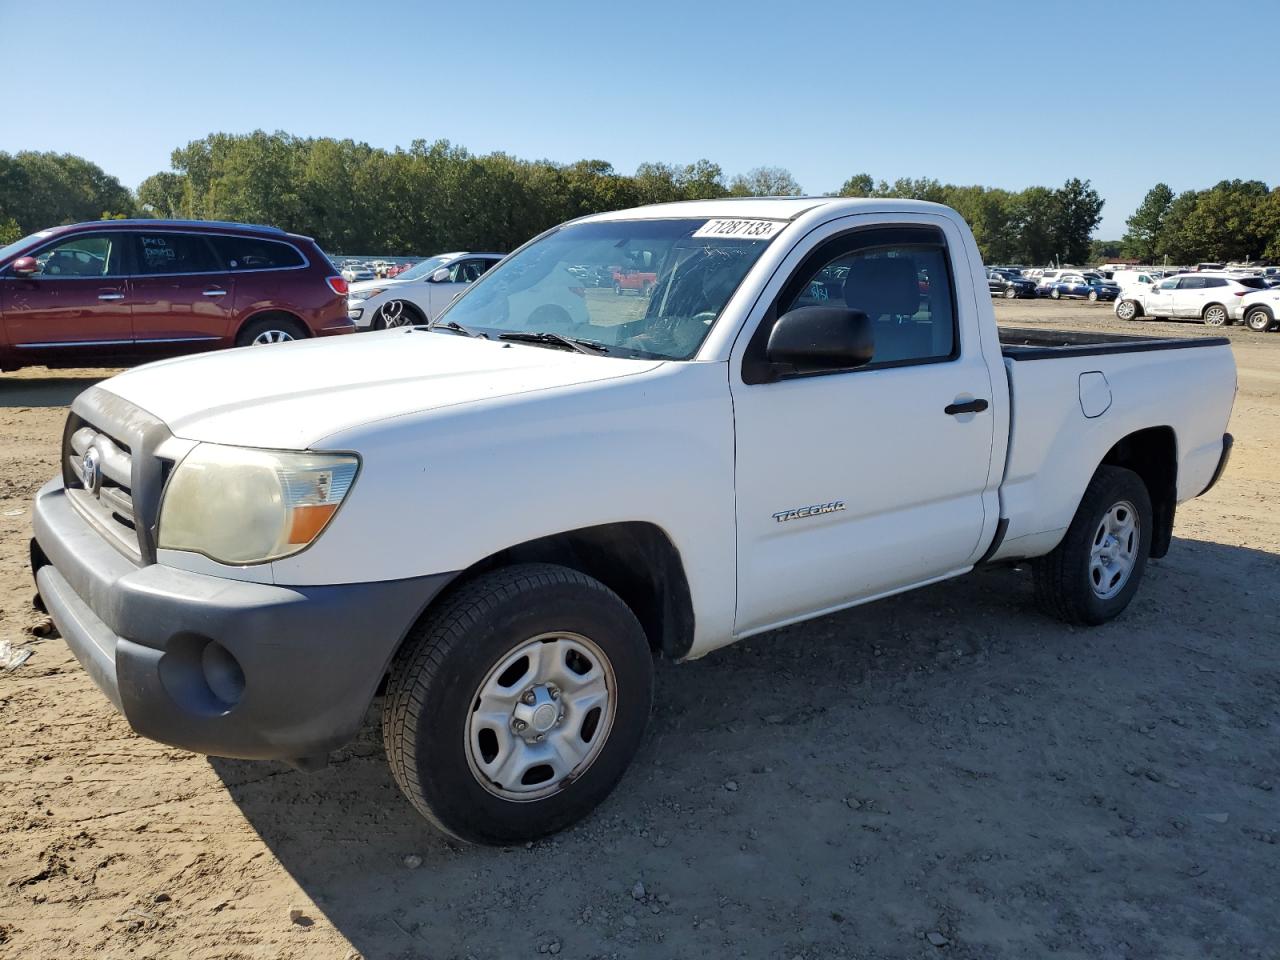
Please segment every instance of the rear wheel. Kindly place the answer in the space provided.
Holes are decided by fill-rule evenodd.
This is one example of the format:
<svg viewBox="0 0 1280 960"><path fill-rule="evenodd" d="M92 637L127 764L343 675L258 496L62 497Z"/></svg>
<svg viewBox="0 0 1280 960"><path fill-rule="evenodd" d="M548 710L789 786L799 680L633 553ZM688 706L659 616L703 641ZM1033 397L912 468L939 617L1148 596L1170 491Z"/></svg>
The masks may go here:
<svg viewBox="0 0 1280 960"><path fill-rule="evenodd" d="M1226 308L1219 304L1210 304L1204 310L1202 316L1203 322L1207 325L1216 327L1225 325L1228 321L1228 314Z"/></svg>
<svg viewBox="0 0 1280 960"><path fill-rule="evenodd" d="M1056 300L1061 298L1061 293L1057 288L1053 288L1050 292L1051 298Z"/></svg>
<svg viewBox="0 0 1280 960"><path fill-rule="evenodd" d="M304 339L308 336L307 330L298 320L285 316L271 315L257 318L244 325L237 335L236 346L258 346Z"/></svg>
<svg viewBox="0 0 1280 960"><path fill-rule="evenodd" d="M1094 475L1063 540L1051 553L1033 561L1037 600L1045 611L1070 624L1099 625L1117 616L1128 606L1142 579L1150 549L1152 510L1149 494L1142 479L1131 470L1103 464Z"/></svg>
<svg viewBox="0 0 1280 960"><path fill-rule="evenodd" d="M639 745L652 703L653 665L647 639L632 611L605 585L578 572L551 564L527 564L492 571L461 587L413 631L392 666L383 711L383 738L394 778L414 806L440 829L465 841L499 844L530 840L561 829L585 816L613 790Z"/></svg>
<svg viewBox="0 0 1280 960"><path fill-rule="evenodd" d="M1255 307L1248 312L1245 317L1245 324L1251 330L1257 332L1266 332L1272 325L1273 319L1269 312L1263 307Z"/></svg>

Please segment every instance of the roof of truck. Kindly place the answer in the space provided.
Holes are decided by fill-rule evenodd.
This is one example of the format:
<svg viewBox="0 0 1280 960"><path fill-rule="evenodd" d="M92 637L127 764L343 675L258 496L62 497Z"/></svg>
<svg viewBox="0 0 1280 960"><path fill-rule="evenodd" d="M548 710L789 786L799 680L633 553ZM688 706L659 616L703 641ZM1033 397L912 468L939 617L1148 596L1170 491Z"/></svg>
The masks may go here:
<svg viewBox="0 0 1280 960"><path fill-rule="evenodd" d="M694 219L725 217L755 219L774 219L793 220L810 211L822 207L832 207L832 213L841 212L851 213L881 211L937 213L951 209L939 204L918 200L883 198L852 198L821 196L805 197L759 197L680 201L609 212L582 218L593 222L614 220L684 218Z"/></svg>

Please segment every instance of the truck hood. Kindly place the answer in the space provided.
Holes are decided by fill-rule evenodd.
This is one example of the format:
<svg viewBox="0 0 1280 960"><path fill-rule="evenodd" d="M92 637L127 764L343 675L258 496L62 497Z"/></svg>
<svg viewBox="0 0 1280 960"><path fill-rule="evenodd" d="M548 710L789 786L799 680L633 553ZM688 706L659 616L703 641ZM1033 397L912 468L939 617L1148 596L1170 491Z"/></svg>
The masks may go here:
<svg viewBox="0 0 1280 960"><path fill-rule="evenodd" d="M469 338L455 334L401 328L375 333L230 350L158 362L123 373L99 385L161 419L176 436L192 440L282 449L306 449L334 433L392 417L639 374L659 366L661 362L591 356L550 348Z"/></svg>

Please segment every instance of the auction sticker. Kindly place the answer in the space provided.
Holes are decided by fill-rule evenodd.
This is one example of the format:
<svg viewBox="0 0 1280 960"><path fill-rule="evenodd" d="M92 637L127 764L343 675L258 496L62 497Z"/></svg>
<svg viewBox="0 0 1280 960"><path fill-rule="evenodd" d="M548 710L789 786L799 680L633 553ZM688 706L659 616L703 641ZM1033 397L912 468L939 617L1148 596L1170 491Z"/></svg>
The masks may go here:
<svg viewBox="0 0 1280 960"><path fill-rule="evenodd" d="M756 240L772 238L787 226L787 221L756 219L728 218L719 218L709 220L692 234L692 238L719 238Z"/></svg>

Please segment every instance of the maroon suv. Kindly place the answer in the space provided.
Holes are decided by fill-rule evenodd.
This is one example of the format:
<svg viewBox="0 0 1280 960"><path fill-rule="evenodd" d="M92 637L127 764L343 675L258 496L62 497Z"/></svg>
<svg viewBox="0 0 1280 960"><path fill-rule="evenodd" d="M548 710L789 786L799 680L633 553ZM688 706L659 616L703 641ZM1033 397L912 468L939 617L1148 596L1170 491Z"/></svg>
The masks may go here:
<svg viewBox="0 0 1280 960"><path fill-rule="evenodd" d="M313 240L271 227L204 221L118 220L76 224L43 230L0 249L0 371L33 365L66 366L124 365L183 353L353 332L347 313L345 281Z"/></svg>

